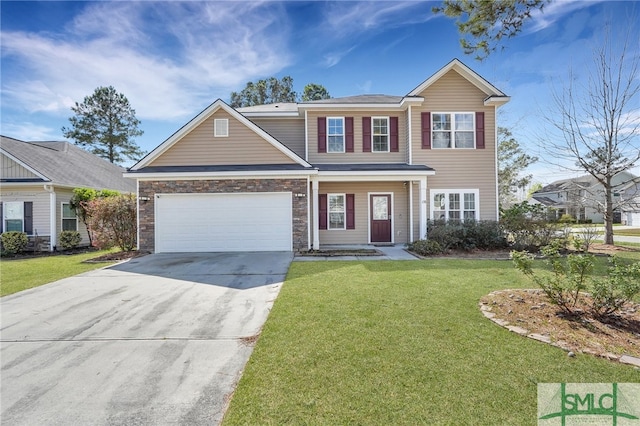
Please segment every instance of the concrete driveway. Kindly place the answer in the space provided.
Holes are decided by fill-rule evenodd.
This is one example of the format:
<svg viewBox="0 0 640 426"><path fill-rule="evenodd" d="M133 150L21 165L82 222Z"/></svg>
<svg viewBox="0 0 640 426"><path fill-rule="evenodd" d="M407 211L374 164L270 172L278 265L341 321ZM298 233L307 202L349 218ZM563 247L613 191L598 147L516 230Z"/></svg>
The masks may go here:
<svg viewBox="0 0 640 426"><path fill-rule="evenodd" d="M292 253L276 253L200 254L153 254L107 268L79 275L0 299L1 315L1 370L0 395L2 424L93 425L171 424L212 425L220 422L230 396L252 351L252 338L258 334L278 294L292 258Z"/></svg>

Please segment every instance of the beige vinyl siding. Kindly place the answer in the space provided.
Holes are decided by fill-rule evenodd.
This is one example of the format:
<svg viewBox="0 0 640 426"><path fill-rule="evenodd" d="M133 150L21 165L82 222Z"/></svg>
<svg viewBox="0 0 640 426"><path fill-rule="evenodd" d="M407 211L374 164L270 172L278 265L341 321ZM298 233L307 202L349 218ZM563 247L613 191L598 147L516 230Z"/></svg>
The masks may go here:
<svg viewBox="0 0 640 426"><path fill-rule="evenodd" d="M1 178L4 179L32 178L37 178L38 176L33 173L22 166L10 158L3 154L0 157L1 173Z"/></svg>
<svg viewBox="0 0 640 426"><path fill-rule="evenodd" d="M424 164L435 169L436 174L428 179L427 200L429 204L429 189L480 189L480 220L497 220L496 173L495 107L483 105L487 95L452 69L440 79L419 95L426 99L422 106L412 108L412 132L413 164ZM421 116L422 111L429 112L474 112L483 111L485 115L485 149L422 149ZM429 215L430 206L426 208Z"/></svg>
<svg viewBox="0 0 640 426"><path fill-rule="evenodd" d="M337 183L321 182L319 188L319 194L342 193L355 195L355 230L319 230L320 245L361 244L369 244L369 193L393 193L393 226L395 243L406 243L408 239L408 190L404 187L402 182L374 182L370 183L364 182Z"/></svg>
<svg viewBox="0 0 640 426"><path fill-rule="evenodd" d="M285 118L287 119L268 118L252 119L252 121L276 139L293 151L303 159L305 156L305 134L304 132L305 126L303 118Z"/></svg>
<svg viewBox="0 0 640 426"><path fill-rule="evenodd" d="M309 162L322 164L343 163L406 163L407 137L406 133L407 127L406 111L368 111L364 112L338 111L332 111L308 112L308 120ZM354 117L354 153L318 153L318 136L317 121L318 117ZM399 152L390 152L386 153L374 152L362 152L363 140L362 117L398 117L399 145Z"/></svg>
<svg viewBox="0 0 640 426"><path fill-rule="evenodd" d="M177 166L200 165L232 165L255 164L290 164L295 162L253 131L225 111L221 109L198 126L149 164L149 166ZM214 119L229 119L229 137L214 137Z"/></svg>
<svg viewBox="0 0 640 426"><path fill-rule="evenodd" d="M26 187L13 188L7 185L3 185L0 189L0 202L10 202L14 201L33 202L33 233L42 236L50 236L50 218L49 214L50 200L50 194L44 190L42 186Z"/></svg>
<svg viewBox="0 0 640 426"><path fill-rule="evenodd" d="M62 230L62 204L70 201L73 195L73 191L64 189L56 189L56 236L59 236ZM77 223L78 223L77 230L80 234L82 238L80 245L89 245L89 240L88 233L86 227L79 217Z"/></svg>

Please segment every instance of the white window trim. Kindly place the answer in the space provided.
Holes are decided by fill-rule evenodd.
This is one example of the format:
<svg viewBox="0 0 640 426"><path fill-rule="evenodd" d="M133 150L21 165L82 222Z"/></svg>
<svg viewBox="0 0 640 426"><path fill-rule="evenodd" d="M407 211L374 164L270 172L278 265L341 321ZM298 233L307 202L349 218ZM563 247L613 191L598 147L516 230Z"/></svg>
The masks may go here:
<svg viewBox="0 0 640 426"><path fill-rule="evenodd" d="M326 152L329 154L338 154L346 152L346 126L345 128L346 122L345 117L327 117L326 122ZM330 120L342 120L342 150L340 151L330 151L330 145L329 140L330 136L340 136L338 135L331 135L329 132L330 124L329 126Z"/></svg>
<svg viewBox="0 0 640 426"><path fill-rule="evenodd" d="M375 117L371 117L371 152L378 153L390 153L390 146L391 142L390 137L390 116L377 116ZM376 135L374 132L374 119L382 119L386 120L387 124L387 131L386 135L387 139L387 151L376 150L374 149L375 145L374 142L374 138ZM382 134L377 136L383 136Z"/></svg>
<svg viewBox="0 0 640 426"><path fill-rule="evenodd" d="M18 220L16 219L7 219L6 216L7 208L6 210L6 205L12 203L18 204L22 204L22 217L20 218L21 222L21 230L17 232L25 232L25 227L24 206L24 202L22 201L3 201L2 218L2 231L4 232L8 232L7 227L6 220Z"/></svg>
<svg viewBox="0 0 640 426"><path fill-rule="evenodd" d="M226 118L222 119L214 119L214 137L228 137L229 135L229 120ZM224 125L221 124L224 123ZM221 131L224 130L224 132Z"/></svg>
<svg viewBox="0 0 640 426"><path fill-rule="evenodd" d="M431 145L432 149L461 149L465 150L476 149L476 116L475 112L463 111L455 111L451 112L431 112L431 137L432 141ZM473 122L472 126L473 138L473 147L466 148L466 147L457 148L455 145L455 114L471 114ZM434 132L445 133L445 131L437 131L433 129L434 123L433 116L438 114L447 114L451 116L451 129L449 132L451 136L451 146L446 148L438 147L435 146L433 135Z"/></svg>
<svg viewBox="0 0 640 426"><path fill-rule="evenodd" d="M434 218L434 211L436 210L434 204L434 196L437 194L445 194L446 205L445 208L445 220L449 221L449 194L455 193L460 195L461 209L460 207L461 216L460 220L464 222L464 194L474 194L475 199L475 221L480 221L480 208L479 189L430 189L429 205L430 209L429 216L430 220L436 220L440 218Z"/></svg>
<svg viewBox="0 0 640 426"><path fill-rule="evenodd" d="M64 231L64 220L68 220L75 219L76 224L75 229L76 233L79 229L78 228L78 218L77 213L76 213L74 218L69 217L65 218L64 215L64 206L67 205L71 208L70 202L62 202L61 205L61 218L60 227L61 231Z"/></svg>
<svg viewBox="0 0 640 426"><path fill-rule="evenodd" d="M347 201L346 197L346 193L327 193L327 230L334 231L339 231L346 230L347 220L347 207L346 205ZM343 204L344 208L343 212L344 216L344 224L342 228L331 228L330 213L331 215L330 202L330 198L333 196L342 196L344 201Z"/></svg>

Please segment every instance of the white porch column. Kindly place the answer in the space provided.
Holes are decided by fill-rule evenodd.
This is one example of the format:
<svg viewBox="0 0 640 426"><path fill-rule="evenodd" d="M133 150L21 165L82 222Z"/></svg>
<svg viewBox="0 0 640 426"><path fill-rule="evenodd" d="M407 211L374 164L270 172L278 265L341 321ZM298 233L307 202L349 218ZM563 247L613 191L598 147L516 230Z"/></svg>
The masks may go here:
<svg viewBox="0 0 640 426"><path fill-rule="evenodd" d="M49 223L50 231L50 244L49 251L53 251L55 246L57 245L57 237L56 233L57 229L57 221L56 219L57 215L56 194L53 185L49 185L45 184L44 189L49 192L50 204L50 225Z"/></svg>
<svg viewBox="0 0 640 426"><path fill-rule="evenodd" d="M413 193L413 181L409 181L409 217L409 240L408 238L409 243L413 242L414 240L414 217L413 212L414 208Z"/></svg>
<svg viewBox="0 0 640 426"><path fill-rule="evenodd" d="M312 177L311 183L312 183L313 209L313 249L318 250L320 245L319 238L319 183L317 179Z"/></svg>
<svg viewBox="0 0 640 426"><path fill-rule="evenodd" d="M420 221L419 226L420 236L419 234L420 239L426 239L426 235L427 231L426 227L427 223L427 178L425 177L420 179L419 184L420 216L419 214Z"/></svg>

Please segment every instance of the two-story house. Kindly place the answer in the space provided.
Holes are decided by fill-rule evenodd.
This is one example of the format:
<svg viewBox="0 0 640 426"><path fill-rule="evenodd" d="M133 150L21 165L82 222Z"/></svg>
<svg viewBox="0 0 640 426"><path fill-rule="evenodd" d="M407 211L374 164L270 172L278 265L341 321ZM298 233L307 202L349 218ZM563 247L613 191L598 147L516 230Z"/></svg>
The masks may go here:
<svg viewBox="0 0 640 426"><path fill-rule="evenodd" d="M590 175L584 175L578 177L559 180L555 181L532 194L532 200L551 209L555 219L559 219L562 215L567 214L580 221L589 221L595 223L604 223L605 199L604 186L594 177ZM637 196L640 192L640 187L637 183L637 177L627 171L616 174L611 181L613 193L614 223L621 223L623 209L633 213L631 199Z"/></svg>
<svg viewBox="0 0 640 426"><path fill-rule="evenodd" d="M131 168L125 176L137 178L139 201L139 248L157 252L298 250L317 249L324 245L355 244L402 244L426 237L427 219L474 220L498 220L496 133L496 110L510 98L458 60L453 60L404 96L364 95L309 102L264 105L235 109L218 99Z"/></svg>

